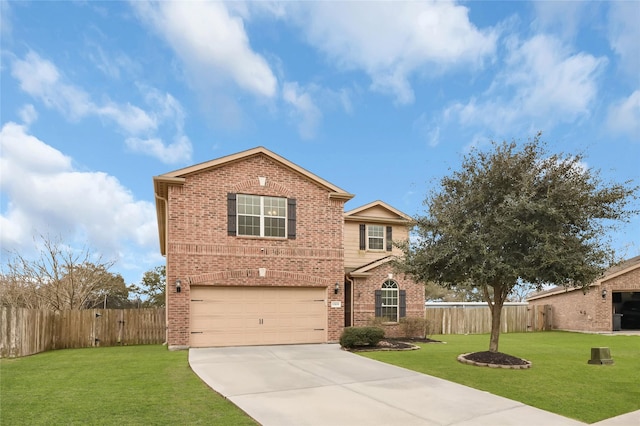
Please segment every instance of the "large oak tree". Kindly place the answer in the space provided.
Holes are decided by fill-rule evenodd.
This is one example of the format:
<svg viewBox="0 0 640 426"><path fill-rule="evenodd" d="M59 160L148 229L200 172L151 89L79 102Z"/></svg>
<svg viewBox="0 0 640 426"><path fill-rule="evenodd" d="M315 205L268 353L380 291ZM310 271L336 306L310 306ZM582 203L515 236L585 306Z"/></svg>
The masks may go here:
<svg viewBox="0 0 640 426"><path fill-rule="evenodd" d="M630 183L604 183L597 172L586 167L583 155L548 154L538 135L520 146L517 142L493 143L490 151L473 150L464 157L461 168L441 180L440 186L432 191L425 200L426 212L416 218L415 239L402 246L404 257L395 265L422 283L434 282L448 288L459 285L474 286L481 292L491 311L492 322L489 352L498 352L502 306L510 293L518 284L527 283L538 288L547 285L586 287L617 259L607 236L608 230L638 212L629 208L631 201L636 199L637 188Z"/></svg>

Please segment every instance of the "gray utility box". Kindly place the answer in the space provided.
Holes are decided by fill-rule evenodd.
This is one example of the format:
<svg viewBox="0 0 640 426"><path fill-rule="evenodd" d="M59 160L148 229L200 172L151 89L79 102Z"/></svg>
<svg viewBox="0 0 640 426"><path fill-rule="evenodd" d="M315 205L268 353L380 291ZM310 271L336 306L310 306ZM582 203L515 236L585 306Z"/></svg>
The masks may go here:
<svg viewBox="0 0 640 426"><path fill-rule="evenodd" d="M619 331L621 330L622 314L613 314L613 331Z"/></svg>

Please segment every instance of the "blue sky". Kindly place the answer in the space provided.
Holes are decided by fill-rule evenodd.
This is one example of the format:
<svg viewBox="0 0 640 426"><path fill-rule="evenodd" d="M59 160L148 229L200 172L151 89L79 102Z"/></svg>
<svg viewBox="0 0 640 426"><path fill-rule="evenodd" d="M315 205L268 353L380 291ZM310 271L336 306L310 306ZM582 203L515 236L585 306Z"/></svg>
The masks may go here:
<svg viewBox="0 0 640 426"><path fill-rule="evenodd" d="M472 146L486 147L490 140L526 140L540 130L551 152L586 153L586 166L598 169L605 181L640 180L640 2L527 2L523 1L413 2L97 2L1 2L1 182L0 241L4 250L33 251L35 234L61 235L70 245L88 245L106 258L118 261L112 270L122 274L128 283L138 282L143 272L164 262L159 253L152 176L262 145L357 196L346 205L347 210L380 199L411 215L423 212L422 202L428 190L458 165ZM610 236L621 257L640 255L640 217Z"/></svg>

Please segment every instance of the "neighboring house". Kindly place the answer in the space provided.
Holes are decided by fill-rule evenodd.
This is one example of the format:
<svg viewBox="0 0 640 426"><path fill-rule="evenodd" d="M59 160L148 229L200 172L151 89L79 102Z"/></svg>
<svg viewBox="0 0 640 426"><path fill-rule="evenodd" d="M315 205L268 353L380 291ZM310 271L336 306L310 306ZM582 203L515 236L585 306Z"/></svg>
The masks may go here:
<svg viewBox="0 0 640 426"><path fill-rule="evenodd" d="M390 241L408 237L409 217L379 201L344 214L344 205L353 195L262 147L249 150L154 177L154 184L161 253L166 256L167 278L167 344L173 349L190 347L337 342L345 325L363 325L376 316L385 317L390 336L397 332L396 326L400 318L406 315L424 316L422 286L393 276L389 256L398 253ZM365 246L360 246L360 225L365 225Z"/></svg>
<svg viewBox="0 0 640 426"><path fill-rule="evenodd" d="M556 329L576 331L599 332L617 331L622 329L633 330L640 330L640 255L607 270L601 278L593 283L584 291L580 289L559 287L537 293L527 299L530 305L552 305L552 327Z"/></svg>

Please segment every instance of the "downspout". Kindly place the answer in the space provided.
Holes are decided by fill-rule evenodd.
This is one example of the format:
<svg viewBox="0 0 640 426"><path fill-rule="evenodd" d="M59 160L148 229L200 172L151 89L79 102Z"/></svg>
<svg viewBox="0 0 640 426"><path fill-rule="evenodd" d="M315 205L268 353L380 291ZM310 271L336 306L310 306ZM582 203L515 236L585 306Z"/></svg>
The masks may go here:
<svg viewBox="0 0 640 426"><path fill-rule="evenodd" d="M165 227L164 255L165 260L168 252L168 200L160 196L154 192L155 198L163 201L165 208L165 219L164 217ZM168 276L168 271L165 270L165 343L168 344L168 315L169 307L168 296L169 296L167 275Z"/></svg>
<svg viewBox="0 0 640 426"><path fill-rule="evenodd" d="M345 274L345 280L349 282L350 284L351 298L350 296L351 304L350 323L353 328L354 326L354 314L355 310L354 307L355 301L354 296L355 292L354 279L350 278L348 274Z"/></svg>

